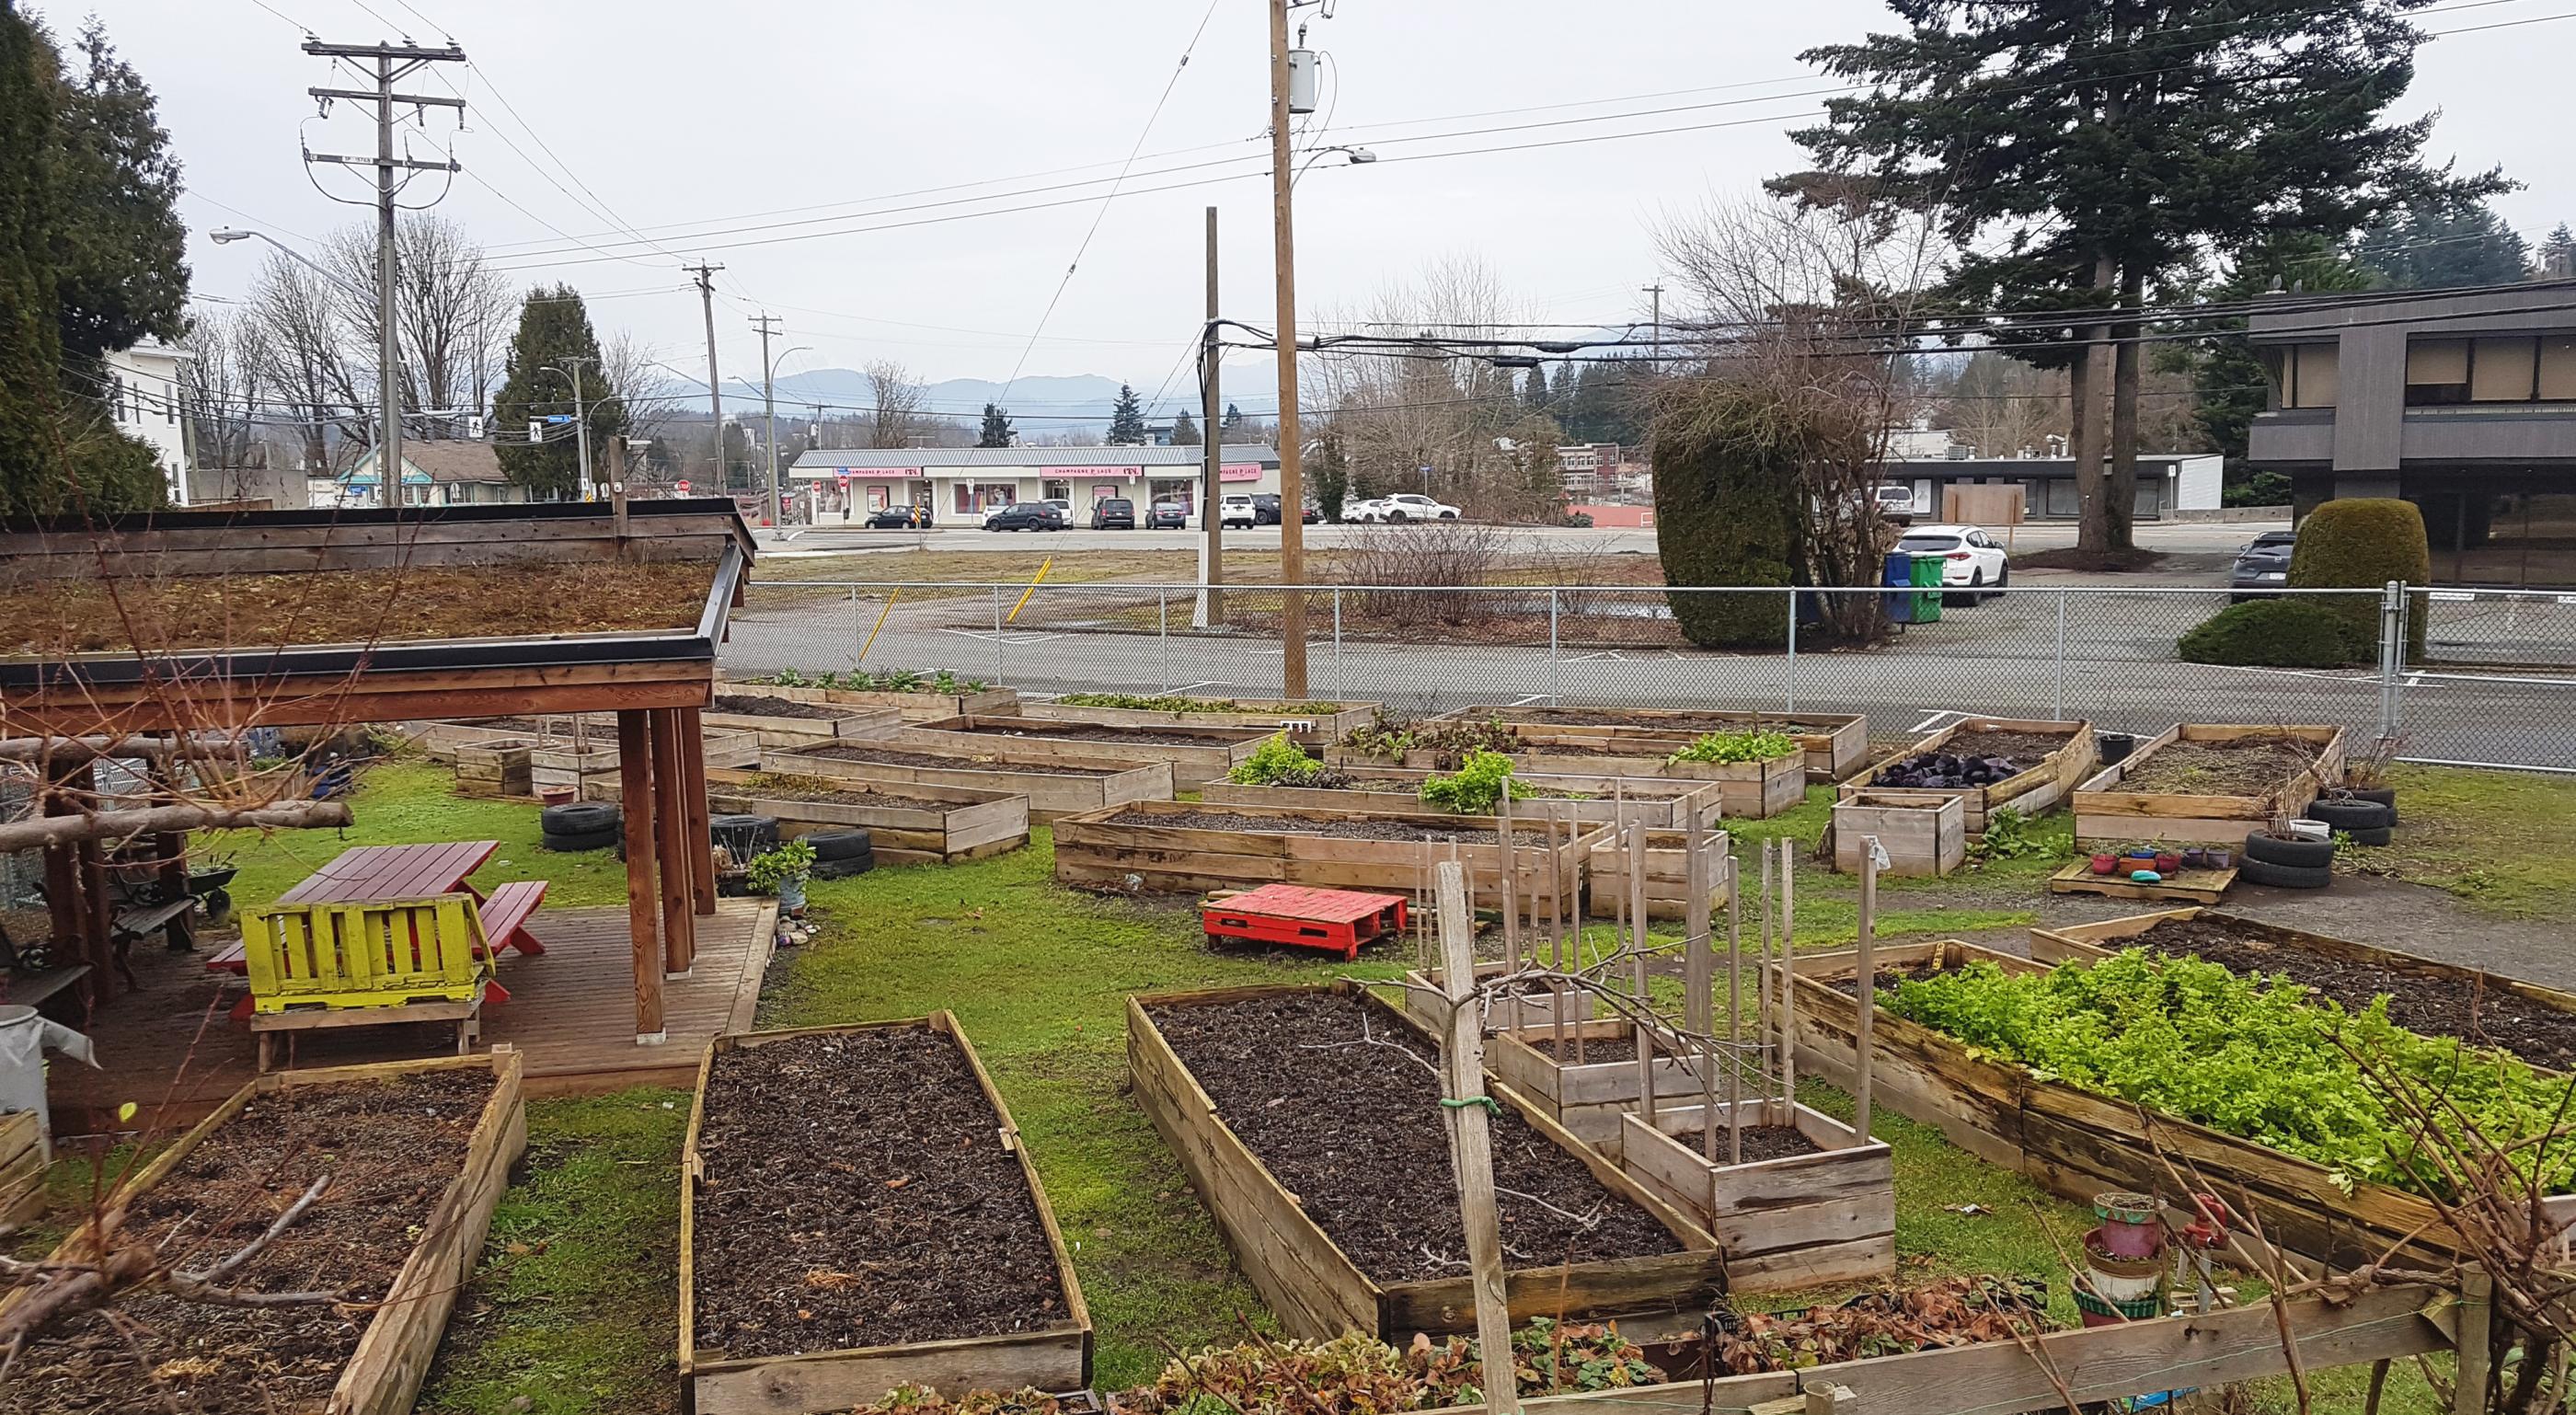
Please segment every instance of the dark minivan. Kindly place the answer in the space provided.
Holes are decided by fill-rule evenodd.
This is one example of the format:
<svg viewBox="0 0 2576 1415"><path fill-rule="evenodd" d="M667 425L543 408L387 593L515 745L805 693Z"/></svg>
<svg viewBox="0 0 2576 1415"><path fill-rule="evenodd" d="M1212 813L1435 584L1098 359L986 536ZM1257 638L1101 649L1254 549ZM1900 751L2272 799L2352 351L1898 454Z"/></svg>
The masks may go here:
<svg viewBox="0 0 2576 1415"><path fill-rule="evenodd" d="M1059 509L1043 501L1032 501L1013 504L991 512L982 523L986 531L1015 531L1019 530L1060 531L1065 529L1065 517Z"/></svg>
<svg viewBox="0 0 2576 1415"><path fill-rule="evenodd" d="M1108 498L1094 502L1090 525L1095 530L1113 528L1136 529L1136 517L1132 501L1124 498Z"/></svg>

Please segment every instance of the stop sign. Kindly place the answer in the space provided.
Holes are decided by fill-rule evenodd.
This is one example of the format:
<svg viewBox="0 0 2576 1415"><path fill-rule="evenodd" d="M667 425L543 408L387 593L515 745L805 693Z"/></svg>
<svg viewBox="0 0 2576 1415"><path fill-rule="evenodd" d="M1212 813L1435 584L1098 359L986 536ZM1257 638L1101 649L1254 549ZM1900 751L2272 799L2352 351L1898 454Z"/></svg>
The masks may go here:
<svg viewBox="0 0 2576 1415"><path fill-rule="evenodd" d="M680 494L685 495L690 491L691 483L687 480L683 479L676 482L676 489Z"/></svg>

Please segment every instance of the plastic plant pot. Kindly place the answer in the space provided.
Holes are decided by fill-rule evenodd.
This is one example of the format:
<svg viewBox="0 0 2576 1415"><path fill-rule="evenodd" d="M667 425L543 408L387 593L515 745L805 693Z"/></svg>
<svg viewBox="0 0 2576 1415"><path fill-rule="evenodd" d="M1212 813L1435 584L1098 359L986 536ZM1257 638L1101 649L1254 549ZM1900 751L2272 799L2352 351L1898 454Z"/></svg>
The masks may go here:
<svg viewBox="0 0 2576 1415"><path fill-rule="evenodd" d="M2098 853L2091 856L2090 867L2092 873L2106 876L2115 872L2118 862L2117 856L2105 853Z"/></svg>
<svg viewBox="0 0 2576 1415"><path fill-rule="evenodd" d="M2213 870L2225 870L2232 867L2232 851L2222 848L2211 848L2205 852L2207 867Z"/></svg>
<svg viewBox="0 0 2576 1415"><path fill-rule="evenodd" d="M2157 853L2152 847L2139 847L2130 849L2126 853L2126 858L2137 860L2153 860Z"/></svg>
<svg viewBox="0 0 2576 1415"><path fill-rule="evenodd" d="M2200 869L2207 868L2207 851L2199 847L2189 847L2180 852L2180 862L2183 867L2189 869Z"/></svg>
<svg viewBox="0 0 2576 1415"><path fill-rule="evenodd" d="M2128 1301L2113 1302L2095 1295L2079 1280L2074 1286L2073 1295L2085 1327L2115 1326L2128 1321L2153 1319L2161 1314L2162 1301L2154 1296Z"/></svg>
<svg viewBox="0 0 2576 1415"><path fill-rule="evenodd" d="M2182 858L2177 852L2160 852L2154 857L2156 870L2161 874L2171 874L2178 870L2182 863Z"/></svg>
<svg viewBox="0 0 2576 1415"><path fill-rule="evenodd" d="M2109 1191L2097 1195L2093 1205L2102 1225L2086 1235L2087 1245L2115 1259L2152 1259L2161 1253L2163 1238L2160 1206L2153 1196L2123 1191Z"/></svg>

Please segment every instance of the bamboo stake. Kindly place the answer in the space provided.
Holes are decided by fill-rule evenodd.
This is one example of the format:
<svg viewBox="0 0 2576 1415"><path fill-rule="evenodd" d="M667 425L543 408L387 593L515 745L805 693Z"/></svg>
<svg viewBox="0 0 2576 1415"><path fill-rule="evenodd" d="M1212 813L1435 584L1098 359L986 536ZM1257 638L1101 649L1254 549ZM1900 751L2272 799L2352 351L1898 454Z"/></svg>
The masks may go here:
<svg viewBox="0 0 2576 1415"><path fill-rule="evenodd" d="M1651 1012L1647 959L1645 951L1646 932L1642 879L1645 861L1645 830L1642 822L1630 822L1628 848L1632 932L1627 943L1633 962L1634 993L1641 1020L1632 1024L1640 1082L1642 1117L1650 1128L1655 1124L1657 1112L1653 1066L1654 1048L1651 1030L1642 1019Z"/></svg>
<svg viewBox="0 0 2576 1415"><path fill-rule="evenodd" d="M1563 925L1564 886L1563 857L1559 843L1558 821L1552 816L1547 825L1547 867L1549 922L1553 971L1560 976L1552 978L1550 987L1554 1029L1552 1057L1562 1066L1565 1058L1567 1010L1567 994L1562 978L1566 965ZM1569 837L1574 833L1570 821L1566 826Z"/></svg>
<svg viewBox="0 0 2576 1415"><path fill-rule="evenodd" d="M1472 915L1467 910L1463 866L1454 860L1439 866L1440 937L1450 1015L1442 1057L1446 1072L1443 1108L1452 1145L1488 1405L1500 1415L1515 1415L1519 1408L1492 1158L1487 1098L1484 1085L1482 1027L1471 1003L1475 993Z"/></svg>
<svg viewBox="0 0 2576 1415"><path fill-rule="evenodd" d="M1855 1037L1856 1065L1855 1105L1857 1134L1863 1143L1869 1141L1872 1103L1872 1038L1875 1001L1874 941L1877 873L1884 850L1876 836L1864 836L1861 841L1862 866L1857 935L1858 1004Z"/></svg>
<svg viewBox="0 0 2576 1415"><path fill-rule="evenodd" d="M1796 1099L1795 1014L1794 889L1793 854L1786 840L1778 842L1780 910L1780 942L1783 984L1780 1011L1781 1080L1783 1101L1793 1105Z"/></svg>
<svg viewBox="0 0 2576 1415"><path fill-rule="evenodd" d="M1504 975L1509 976L1519 973L1520 948L1517 868L1518 864L1517 840L1512 821L1509 782L1506 778L1499 802L1498 826L1501 864L1500 890L1503 908ZM1519 992L1510 1000L1516 1008Z"/></svg>
<svg viewBox="0 0 2576 1415"><path fill-rule="evenodd" d="M1713 956L1708 935L1709 911L1707 893L1709 876L1705 839L1696 816L1685 827L1684 863L1685 885L1685 1026L1700 1038L1695 1044L1702 1095L1702 1144L1704 1157L1714 1158L1717 1054L1713 1041Z"/></svg>
<svg viewBox="0 0 2576 1415"><path fill-rule="evenodd" d="M1767 841L1761 865L1759 924L1757 946L1757 988L1755 1030L1758 1041L1755 1060L1757 1089L1767 1098L1773 1072L1772 993L1769 907L1770 888L1768 846Z"/></svg>
<svg viewBox="0 0 2576 1415"><path fill-rule="evenodd" d="M1728 1095L1731 1137L1731 1163L1742 1164L1742 1080L1740 989L1741 941L1736 862L1731 850L1724 858L1724 877L1727 891L1728 965L1728 1046L1729 1069Z"/></svg>

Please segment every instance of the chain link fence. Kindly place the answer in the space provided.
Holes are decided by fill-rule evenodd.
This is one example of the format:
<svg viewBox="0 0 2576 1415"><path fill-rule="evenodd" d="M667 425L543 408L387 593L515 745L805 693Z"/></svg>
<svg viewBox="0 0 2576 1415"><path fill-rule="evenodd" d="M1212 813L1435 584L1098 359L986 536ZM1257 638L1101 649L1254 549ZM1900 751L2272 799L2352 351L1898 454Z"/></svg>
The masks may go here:
<svg viewBox="0 0 2576 1415"><path fill-rule="evenodd" d="M1836 596L1918 597L1882 589L1693 589L1537 586L1304 588L1308 696L1379 703L1405 717L1482 704L1689 706L1865 713L1883 735L1964 715L2089 720L2101 729L2152 734L2179 721L2340 724L2362 738L2398 737L2405 759L2576 773L2576 594L2451 590L2283 591L2343 606L2380 626L2378 663L2351 669L2230 668L2182 661L2176 639L2230 602L2227 589L2110 586L2030 587L1937 596L1939 612L1864 647L1835 643L1826 631ZM945 669L1038 693L1109 692L1279 699L1285 679L1281 624L1290 591L1274 586L1226 586L1213 629L1194 584L1093 583L1062 585L765 581L733 620L724 665L738 678L779 670ZM1688 643L1673 607L1680 595L1771 626L1759 649L1703 650ZM2400 650L2411 614L2425 615L2427 652L2411 663Z"/></svg>

